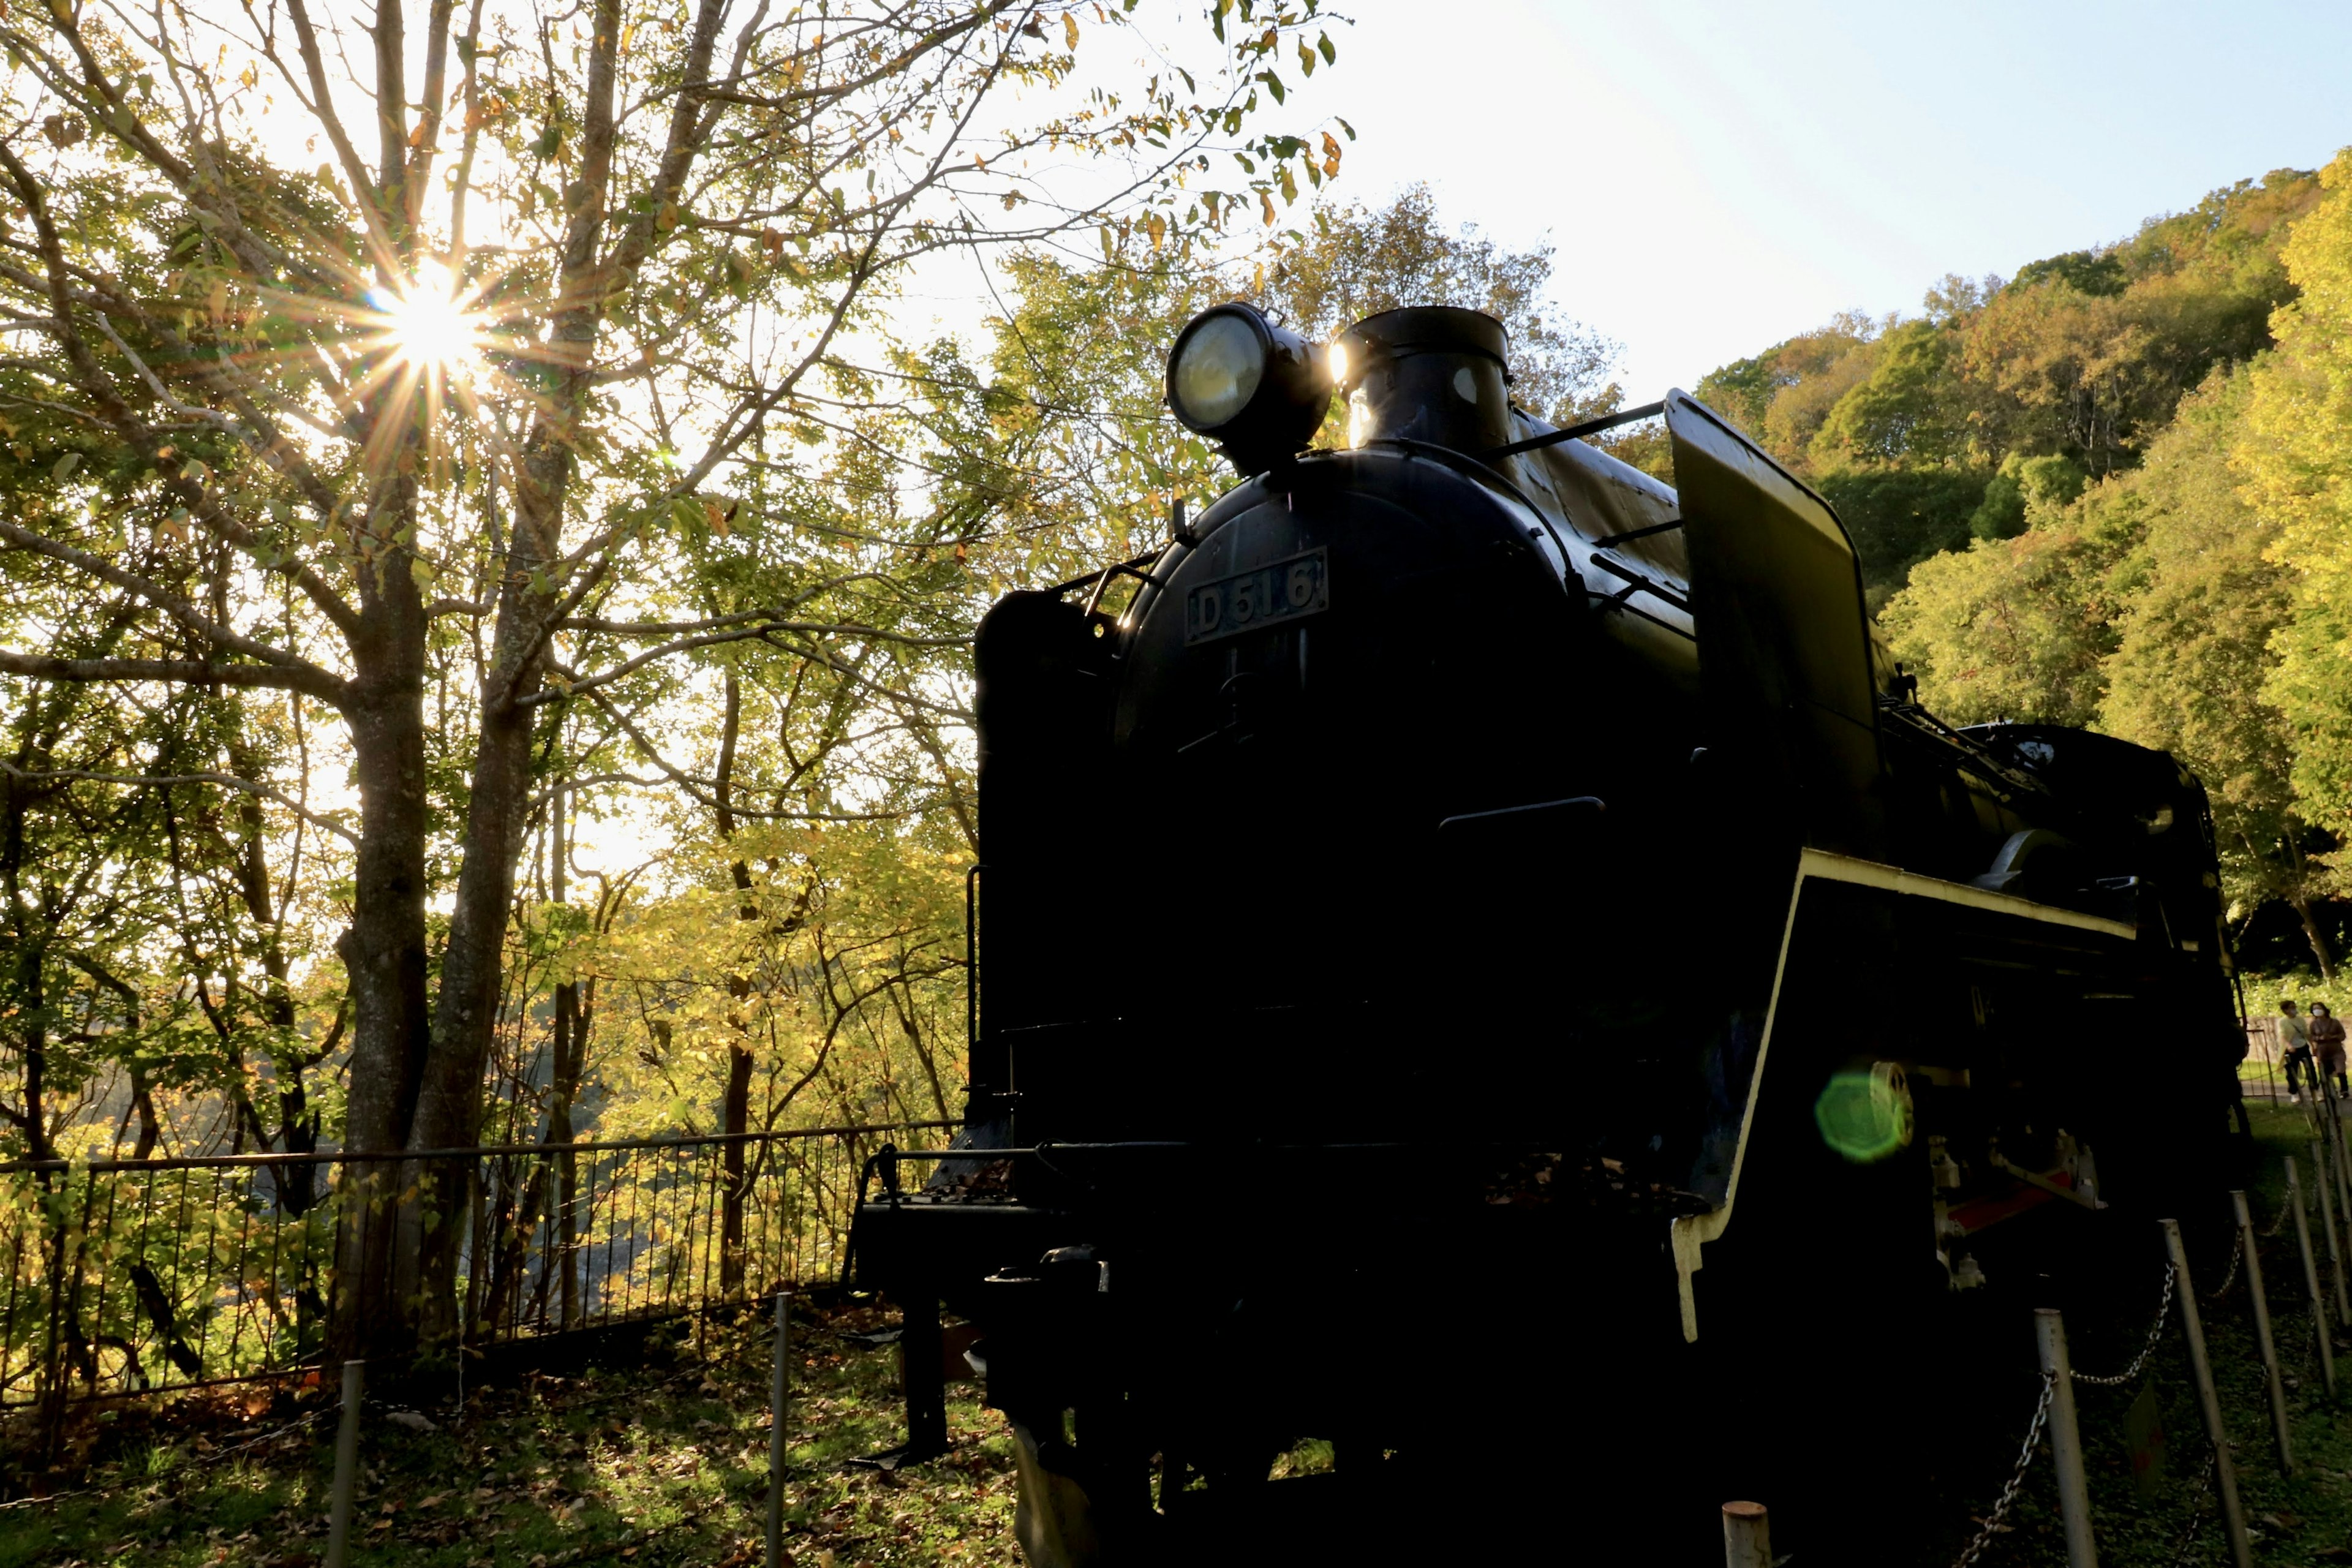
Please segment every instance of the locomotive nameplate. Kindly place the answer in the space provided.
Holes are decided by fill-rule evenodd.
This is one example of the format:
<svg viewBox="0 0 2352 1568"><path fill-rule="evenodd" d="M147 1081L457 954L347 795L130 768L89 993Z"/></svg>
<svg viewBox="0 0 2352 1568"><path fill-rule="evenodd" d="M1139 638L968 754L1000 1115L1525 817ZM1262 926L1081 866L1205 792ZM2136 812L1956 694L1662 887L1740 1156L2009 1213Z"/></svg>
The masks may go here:
<svg viewBox="0 0 2352 1568"><path fill-rule="evenodd" d="M1247 572L1196 586L1187 595L1185 641L1189 645L1255 630L1322 611L1328 606L1328 556L1326 550L1318 549Z"/></svg>

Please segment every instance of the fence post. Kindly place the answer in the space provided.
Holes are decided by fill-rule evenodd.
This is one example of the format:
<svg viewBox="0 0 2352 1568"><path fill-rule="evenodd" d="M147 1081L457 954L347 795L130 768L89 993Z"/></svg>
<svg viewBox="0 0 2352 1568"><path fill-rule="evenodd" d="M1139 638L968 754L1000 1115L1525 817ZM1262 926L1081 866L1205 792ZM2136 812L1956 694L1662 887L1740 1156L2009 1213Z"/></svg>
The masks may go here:
<svg viewBox="0 0 2352 1568"><path fill-rule="evenodd" d="M324 1568L344 1568L352 1511L361 1403L363 1381L364 1361L352 1360L342 1363L341 1406L331 1495L330 1534Z"/></svg>
<svg viewBox="0 0 2352 1568"><path fill-rule="evenodd" d="M2329 1099L2321 1116L2321 1134L2331 1139L2339 1219L2347 1228L2347 1262L2352 1262L2352 1174L2346 1171L2347 1146L2340 1117L2335 1113L2335 1102Z"/></svg>
<svg viewBox="0 0 2352 1568"><path fill-rule="evenodd" d="M2275 1445L2283 1474L2294 1474L2289 1418L2261 1269L2257 1237L2244 1192L2233 1191L2231 1195L2252 1306L2258 1349L2263 1366L2273 1425Z"/></svg>
<svg viewBox="0 0 2352 1568"><path fill-rule="evenodd" d="M1727 1568L1772 1568L1773 1559L1769 1545L1768 1510L1763 1505L1750 1501L1732 1501L1721 1505Z"/></svg>
<svg viewBox="0 0 2352 1568"><path fill-rule="evenodd" d="M2294 1156L2285 1156L2284 1164L2288 1194L2295 1227L2299 1252L2317 1342L2325 1391L2331 1402L2336 1395L2336 1386L2329 1310L2322 1289L2309 1235L2306 1208Z"/></svg>
<svg viewBox="0 0 2352 1568"><path fill-rule="evenodd" d="M2247 1535L2225 1424L2212 1374L2193 1281L2177 1220L2168 1218L2159 1221L2177 1277L2184 1326L2201 1415L2214 1457L2217 1491L2234 1568L2252 1568L2251 1543Z"/></svg>
<svg viewBox="0 0 2352 1568"><path fill-rule="evenodd" d="M789 1290L779 1289L775 1298L775 1330L774 1358L772 1377L772 1413L769 1485L765 1527L765 1568L782 1568L786 1561L782 1544L783 1493L788 1430L789 1364Z"/></svg>
<svg viewBox="0 0 2352 1568"><path fill-rule="evenodd" d="M2062 1314L2058 1309L2044 1308L2036 1310L2035 1325L2042 1371L2053 1380L2049 1431L2056 1474L2069 1568L2096 1568L2097 1559L2091 1524L2084 1465Z"/></svg>
<svg viewBox="0 0 2352 1568"><path fill-rule="evenodd" d="M2352 1289L2347 1289L2345 1259L2340 1249L2336 1226L2335 1209L2326 1164L2321 1144L2315 1138L2308 1142L2314 1167L2314 1182L2318 1193L2322 1222L2340 1322L2352 1327Z"/></svg>

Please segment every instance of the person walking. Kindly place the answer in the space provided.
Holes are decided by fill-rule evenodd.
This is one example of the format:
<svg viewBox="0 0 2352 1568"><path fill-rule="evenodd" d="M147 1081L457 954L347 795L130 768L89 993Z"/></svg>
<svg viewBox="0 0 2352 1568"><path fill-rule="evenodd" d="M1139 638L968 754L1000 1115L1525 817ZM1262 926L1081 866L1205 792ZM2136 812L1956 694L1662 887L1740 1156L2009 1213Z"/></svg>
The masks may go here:
<svg viewBox="0 0 2352 1568"><path fill-rule="evenodd" d="M2299 1077L2309 1077L2315 1094L2319 1089L2306 1022L2298 1014L2297 1003L2288 998L2281 998L2277 1026L2291 1101L2300 1104Z"/></svg>
<svg viewBox="0 0 2352 1568"><path fill-rule="evenodd" d="M2347 1081L2346 1026L2333 1016L2331 1008L2325 1002L2314 1002L2307 1026L2307 1036L2316 1061L2319 1082L2324 1086L2332 1083L2338 1097L2352 1096L2352 1084Z"/></svg>

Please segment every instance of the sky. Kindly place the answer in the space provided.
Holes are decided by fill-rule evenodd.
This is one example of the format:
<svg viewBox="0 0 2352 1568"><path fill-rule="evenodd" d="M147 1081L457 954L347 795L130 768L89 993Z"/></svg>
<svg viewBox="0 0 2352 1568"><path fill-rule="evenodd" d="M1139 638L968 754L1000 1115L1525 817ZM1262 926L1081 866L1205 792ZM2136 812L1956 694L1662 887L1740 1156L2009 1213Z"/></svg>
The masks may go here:
<svg viewBox="0 0 2352 1568"><path fill-rule="evenodd" d="M1556 248L1553 296L1567 313L1623 345L1619 372L1630 401L1645 401L1850 309L1916 313L1926 289L1947 273L2008 275L2032 258L2127 237L2145 219L2192 205L2206 191L2282 167L2315 168L2352 140L2352 5L2335 0L2111 4L2070 0L1930 5L1906 0L1339 0L1354 26L1332 29L1339 60L1289 100L1293 110L1345 115L1356 129L1339 194L1372 202L1413 181L1431 183L1449 222L1474 222L1513 247L1548 238Z"/></svg>

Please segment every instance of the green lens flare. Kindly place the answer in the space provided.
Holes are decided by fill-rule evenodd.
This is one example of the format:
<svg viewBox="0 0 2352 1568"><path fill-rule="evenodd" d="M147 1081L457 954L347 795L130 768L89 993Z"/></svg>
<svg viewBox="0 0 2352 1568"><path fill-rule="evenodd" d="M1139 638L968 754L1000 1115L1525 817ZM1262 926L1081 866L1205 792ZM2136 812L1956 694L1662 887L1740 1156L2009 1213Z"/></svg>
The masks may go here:
<svg viewBox="0 0 2352 1568"><path fill-rule="evenodd" d="M1832 1077L1816 1102L1813 1113L1825 1142L1845 1159L1855 1163L1871 1163L1886 1158L1911 1142L1909 1098L1884 1077L1865 1072L1842 1072Z"/></svg>

